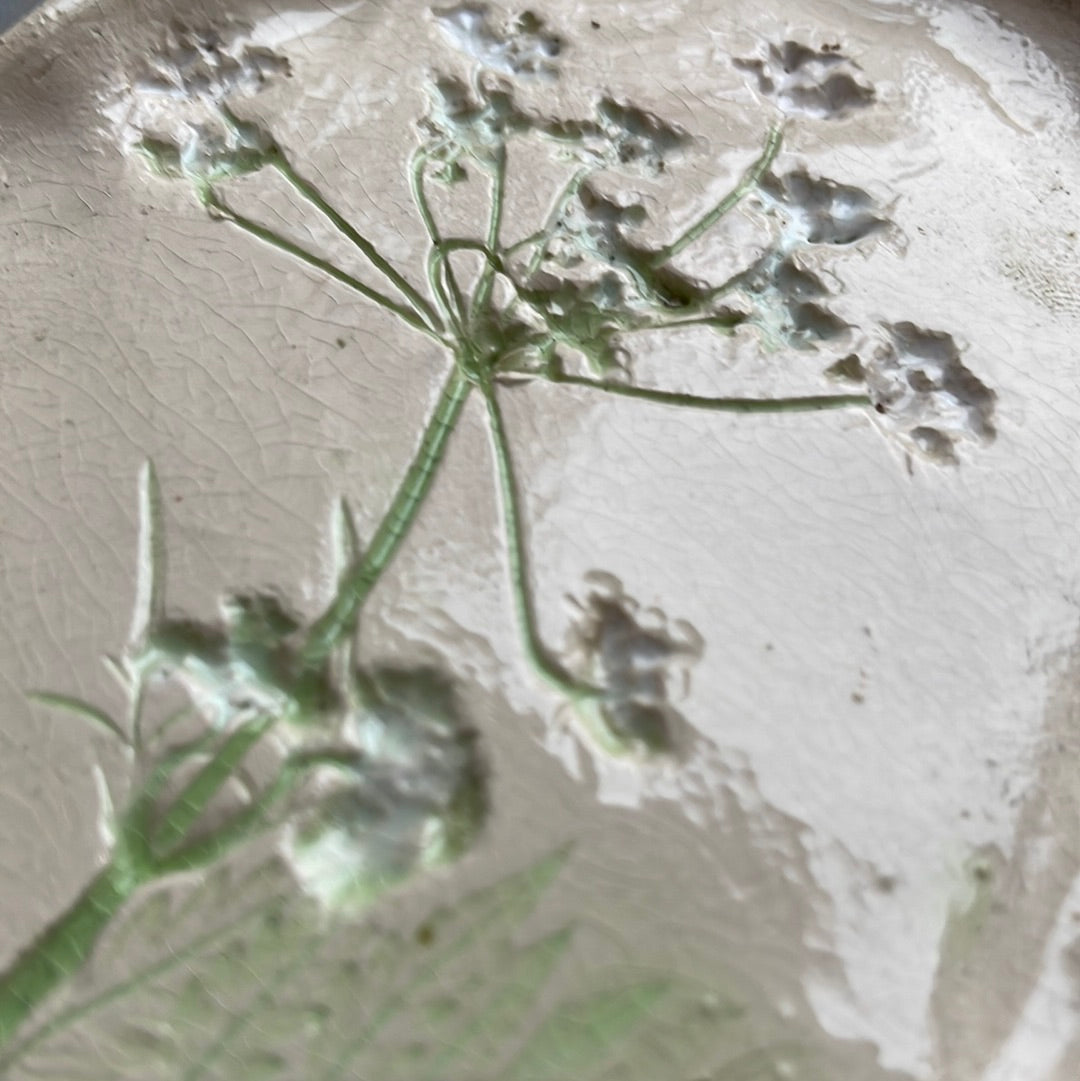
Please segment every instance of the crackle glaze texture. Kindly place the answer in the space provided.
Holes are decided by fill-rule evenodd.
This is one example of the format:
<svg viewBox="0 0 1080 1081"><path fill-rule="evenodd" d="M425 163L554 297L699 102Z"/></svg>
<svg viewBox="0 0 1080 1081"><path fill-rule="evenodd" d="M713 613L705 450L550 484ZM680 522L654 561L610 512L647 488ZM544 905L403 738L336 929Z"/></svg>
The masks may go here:
<svg viewBox="0 0 1080 1081"><path fill-rule="evenodd" d="M684 1081L1073 1081L1080 1073L1080 353L1080 13L1073 4L904 0L551 0L527 6L347 0L56 0L0 38L0 410L0 1075L6 1078L345 1078ZM186 703L204 733L243 736L244 765L185 818L198 767L162 774L146 869L119 886L112 867L146 786L135 723L145 690L160 718ZM108 916L26 1019L3 998L44 927L106 885ZM238 822L301 761L301 810L219 857L204 844ZM400 301L380 303L363 243L401 270ZM135 1010L116 988L151 970ZM263 745L267 716L287 726Z"/></svg>

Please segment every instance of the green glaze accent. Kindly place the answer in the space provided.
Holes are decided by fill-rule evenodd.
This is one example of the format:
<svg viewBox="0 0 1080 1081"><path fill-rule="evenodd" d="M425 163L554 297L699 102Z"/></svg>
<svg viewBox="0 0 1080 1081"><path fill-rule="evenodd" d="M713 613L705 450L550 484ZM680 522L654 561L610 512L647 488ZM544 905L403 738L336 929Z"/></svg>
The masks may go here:
<svg viewBox="0 0 1080 1081"><path fill-rule="evenodd" d="M579 684L550 656L540 637L533 608L523 524L521 519L518 490L513 470L508 437L494 387L489 382L483 388L499 487L505 534L507 538L507 556L518 624L528 660L539 675L556 689L574 701L603 695L602 689Z"/></svg>
<svg viewBox="0 0 1080 1081"><path fill-rule="evenodd" d="M257 918L265 915L267 908L262 904L243 913L223 926L195 937L184 947L124 979L60 1011L36 1028L9 1043L6 1035L0 1042L0 1071L5 1070L30 1054L33 1050L71 1026L105 1009L114 1002L135 994L184 965L212 951L225 938L245 929Z"/></svg>
<svg viewBox="0 0 1080 1081"><path fill-rule="evenodd" d="M334 601L312 627L301 653L302 660L309 666L321 664L343 638L352 634L360 608L381 574L389 564L412 524L433 481L448 440L457 422L471 386L456 366L445 383L434 411L423 433L419 447L364 555L342 575Z"/></svg>
<svg viewBox="0 0 1080 1081"><path fill-rule="evenodd" d="M738 185L726 195L708 212L690 226L676 239L656 252L651 261L651 266L658 267L668 262L707 233L749 193L757 186L773 164L782 147L783 133L781 127L777 126L770 130L763 152L746 173Z"/></svg>
<svg viewBox="0 0 1080 1081"><path fill-rule="evenodd" d="M73 903L19 954L0 978L0 1050L10 1041L32 1010L85 964L100 936L144 879L130 867L113 861L96 876Z"/></svg>
<svg viewBox="0 0 1080 1081"><path fill-rule="evenodd" d="M257 239L320 271L396 316L412 328L440 340L438 336L412 309L385 296L323 258L310 252L298 244L228 207L212 189L206 188L202 196L205 205L216 214Z"/></svg>
<svg viewBox="0 0 1080 1081"><path fill-rule="evenodd" d="M275 719L266 717L242 724L230 733L213 756L182 789L175 798L160 827L153 831L149 839L152 851L166 858L186 839L212 800L236 771L246 756L272 725Z"/></svg>
<svg viewBox="0 0 1080 1081"><path fill-rule="evenodd" d="M557 373L550 377L552 382L604 391L610 394L669 406L719 412L751 414L799 412L818 412L824 410L871 406L869 396L860 394L807 396L786 398L714 398L682 393L666 392L627 384L604 383L588 378Z"/></svg>
<svg viewBox="0 0 1080 1081"><path fill-rule="evenodd" d="M108 732L124 746L130 746L130 740L119 724L111 716L91 704L72 696L48 692L27 692L27 700L79 717Z"/></svg>

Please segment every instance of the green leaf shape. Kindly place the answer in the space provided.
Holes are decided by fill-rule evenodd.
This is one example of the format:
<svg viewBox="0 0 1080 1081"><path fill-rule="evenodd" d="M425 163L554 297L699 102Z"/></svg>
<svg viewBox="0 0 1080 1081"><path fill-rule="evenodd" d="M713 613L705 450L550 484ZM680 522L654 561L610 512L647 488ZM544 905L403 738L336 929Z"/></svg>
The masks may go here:
<svg viewBox="0 0 1080 1081"><path fill-rule="evenodd" d="M444 1016L449 1023L438 1026L439 1018L431 1017L429 1028L445 1046L445 1051L434 1055L415 1081L438 1081L447 1072L465 1061L474 1069L491 1060L503 1042L505 1033L516 1031L524 1022L557 963L564 955L572 942L572 931L563 929L523 949L510 959L485 994L486 1004L476 1015L463 1018L455 1000L448 1000L449 1008Z"/></svg>

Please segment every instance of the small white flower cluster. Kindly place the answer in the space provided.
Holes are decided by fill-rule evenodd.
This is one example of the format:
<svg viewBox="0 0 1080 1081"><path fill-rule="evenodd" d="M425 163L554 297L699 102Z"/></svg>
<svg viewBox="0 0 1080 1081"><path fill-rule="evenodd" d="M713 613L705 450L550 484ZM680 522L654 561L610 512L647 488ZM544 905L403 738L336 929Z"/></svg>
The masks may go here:
<svg viewBox="0 0 1080 1081"><path fill-rule="evenodd" d="M823 178L813 177L803 170L795 170L781 177L771 174L763 178L759 191L759 198L766 208L778 216L783 224L781 244L787 251L800 244L846 246L885 229L888 223L876 214L874 201L864 190Z"/></svg>
<svg viewBox="0 0 1080 1081"><path fill-rule="evenodd" d="M596 712L593 728L601 743L616 753L669 753L679 748L684 722L670 701L673 677L686 684L689 668L703 653L703 639L687 624L678 621L671 627L660 611L641 609L613 576L593 571L586 579L589 591L583 602L574 601L578 617L572 628L567 658L572 668L584 680L603 689L601 698L582 707Z"/></svg>
<svg viewBox="0 0 1080 1081"><path fill-rule="evenodd" d="M161 51L150 59L146 74L132 82L106 112L118 128L122 143L143 155L159 175L209 182L250 172L263 166L272 143L268 135L253 125L229 122L223 110L227 99L234 94L252 94L262 89L269 79L289 74L288 60L272 51L251 45L244 30L233 27L228 32L171 30Z"/></svg>
<svg viewBox="0 0 1080 1081"><path fill-rule="evenodd" d="M798 251L810 247L852 245L887 228L888 222L877 215L873 199L860 189L796 170L783 175L767 174L761 181L755 199L778 223L778 236L774 246L748 271L740 276L740 288L755 307L750 321L759 328L770 348L790 346L797 349L816 349L820 343L841 339L849 327L825 306L830 293L822 279L799 264Z"/></svg>
<svg viewBox="0 0 1080 1081"><path fill-rule="evenodd" d="M474 732L456 717L446 688L422 672L388 673L370 682L365 694L366 702L348 717L343 736L356 762L346 773L334 768L329 787L314 811L292 823L284 838L282 854L303 891L330 909L359 908L414 871L454 860L472 843L487 813L485 774Z"/></svg>
<svg viewBox="0 0 1080 1081"><path fill-rule="evenodd" d="M594 120L560 126L552 124L547 134L568 145L565 153L591 169L605 168L657 178L665 171L669 159L686 149L692 142L691 136L681 128L639 108L605 96L596 103Z"/></svg>
<svg viewBox="0 0 1080 1081"><path fill-rule="evenodd" d="M277 716L290 722L300 720L302 708L289 684L287 659L288 641L299 626L275 597L260 594L229 596L222 603L222 626L212 626L188 620L163 620L150 630L148 640L138 654L129 658L130 665L148 679L175 683L184 691L195 711L215 730L228 730L257 716Z"/></svg>
<svg viewBox="0 0 1080 1081"><path fill-rule="evenodd" d="M755 303L754 325L759 329L768 345L777 349L787 344L796 349L814 349L821 343L845 336L849 326L820 303L830 296L825 283L816 275L800 267L790 253L774 251L765 255L743 278L743 287Z"/></svg>
<svg viewBox="0 0 1080 1081"><path fill-rule="evenodd" d="M529 130L533 125L533 119L518 109L509 90L481 82L473 89L455 77L441 76L428 86L429 111L418 123L428 157L442 165L436 177L446 183L465 178L463 159L470 159L487 171L493 168L500 149L511 136Z"/></svg>
<svg viewBox="0 0 1080 1081"><path fill-rule="evenodd" d="M646 210L639 204L622 205L603 195L590 185L582 185L577 197L567 207L558 223L549 249L555 262L566 267L576 266L584 259L596 260L603 264L618 265L624 261L628 251L628 243L625 232L642 226L646 220Z"/></svg>
<svg viewBox="0 0 1080 1081"><path fill-rule="evenodd" d="M733 61L736 67L755 76L759 92L774 99L781 110L790 115L799 115L821 119L840 119L873 103L875 91L860 78L857 65L839 52L839 46L826 46L817 51L797 42L785 41L782 45L768 44L764 56Z"/></svg>
<svg viewBox="0 0 1080 1081"><path fill-rule="evenodd" d="M261 89L269 78L289 74L289 61L269 50L249 45L244 31L234 28L228 36L214 30L170 32L162 51L150 60L150 72L134 84L134 90L141 95L162 97L181 102L195 101L219 102L235 92L253 93Z"/></svg>
<svg viewBox="0 0 1080 1081"><path fill-rule="evenodd" d="M480 66L507 76L553 78L557 73L556 63L563 46L562 39L544 29L543 21L531 12L524 12L498 25L494 24L485 5L465 3L449 8L431 11L440 29L454 46L477 61Z"/></svg>
<svg viewBox="0 0 1080 1081"><path fill-rule="evenodd" d="M883 425L899 436L904 444L925 457L940 464L957 464L956 445L963 440L988 445L996 436L993 420L996 395L962 363L956 341L946 333L926 330L908 322L884 325L889 338L863 368L866 383Z"/></svg>

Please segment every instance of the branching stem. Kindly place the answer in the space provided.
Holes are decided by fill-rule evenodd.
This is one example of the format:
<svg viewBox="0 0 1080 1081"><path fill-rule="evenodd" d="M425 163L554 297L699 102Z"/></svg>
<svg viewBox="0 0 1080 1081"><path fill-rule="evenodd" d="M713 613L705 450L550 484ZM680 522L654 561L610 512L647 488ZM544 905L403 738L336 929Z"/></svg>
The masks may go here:
<svg viewBox="0 0 1080 1081"><path fill-rule="evenodd" d="M295 190L325 216L339 233L347 239L396 287L431 328L438 329L439 319L433 308L417 289L378 251L377 247L357 230L328 202L318 189L298 173L280 149L272 160L273 165Z"/></svg>
<svg viewBox="0 0 1080 1081"><path fill-rule="evenodd" d="M491 200L486 247L488 252L493 253L498 251L504 203L507 156L505 146L500 146L497 152L492 180ZM493 262L489 260L484 265L475 289L470 309L470 320L474 320L488 303L494 282L495 273Z"/></svg>
<svg viewBox="0 0 1080 1081"><path fill-rule="evenodd" d="M544 226L541 230L515 245L510 251L534 242L536 246L525 273L525 282L529 281L539 269L545 257L559 222L571 200L575 197L589 174L589 169L582 168L573 174L558 194Z"/></svg>
<svg viewBox="0 0 1080 1081"><path fill-rule="evenodd" d="M456 425L471 386L456 364L443 388L435 409L424 431L417 451L365 553L342 577L335 599L311 627L301 653L301 660L306 667L314 668L321 664L341 641L354 630L358 612L384 570L393 558L414 520L430 488L450 435Z"/></svg>
<svg viewBox="0 0 1080 1081"><path fill-rule="evenodd" d="M769 133L763 152L746 173L740 183L706 214L688 228L672 242L654 253L650 260L651 267L660 267L675 257L711 229L718 221L738 204L758 183L771 166L782 147L782 127L774 126Z"/></svg>
<svg viewBox="0 0 1080 1081"><path fill-rule="evenodd" d="M441 280L432 274L433 257L442 246L441 232L436 222L426 194L425 175L429 157L422 149L413 154L409 169L410 192L432 247L428 257L428 275L430 288L445 317L459 335L463 336L462 321L466 310L463 295L450 266L445 265L446 288Z"/></svg>
<svg viewBox="0 0 1080 1081"><path fill-rule="evenodd" d="M206 188L201 195L205 204L221 217L256 238L314 268L357 292L383 309L392 313L413 328L441 343L446 344L442 336L411 308L393 300L340 269L326 259L311 252L273 230L233 210L219 198L212 189Z"/></svg>

